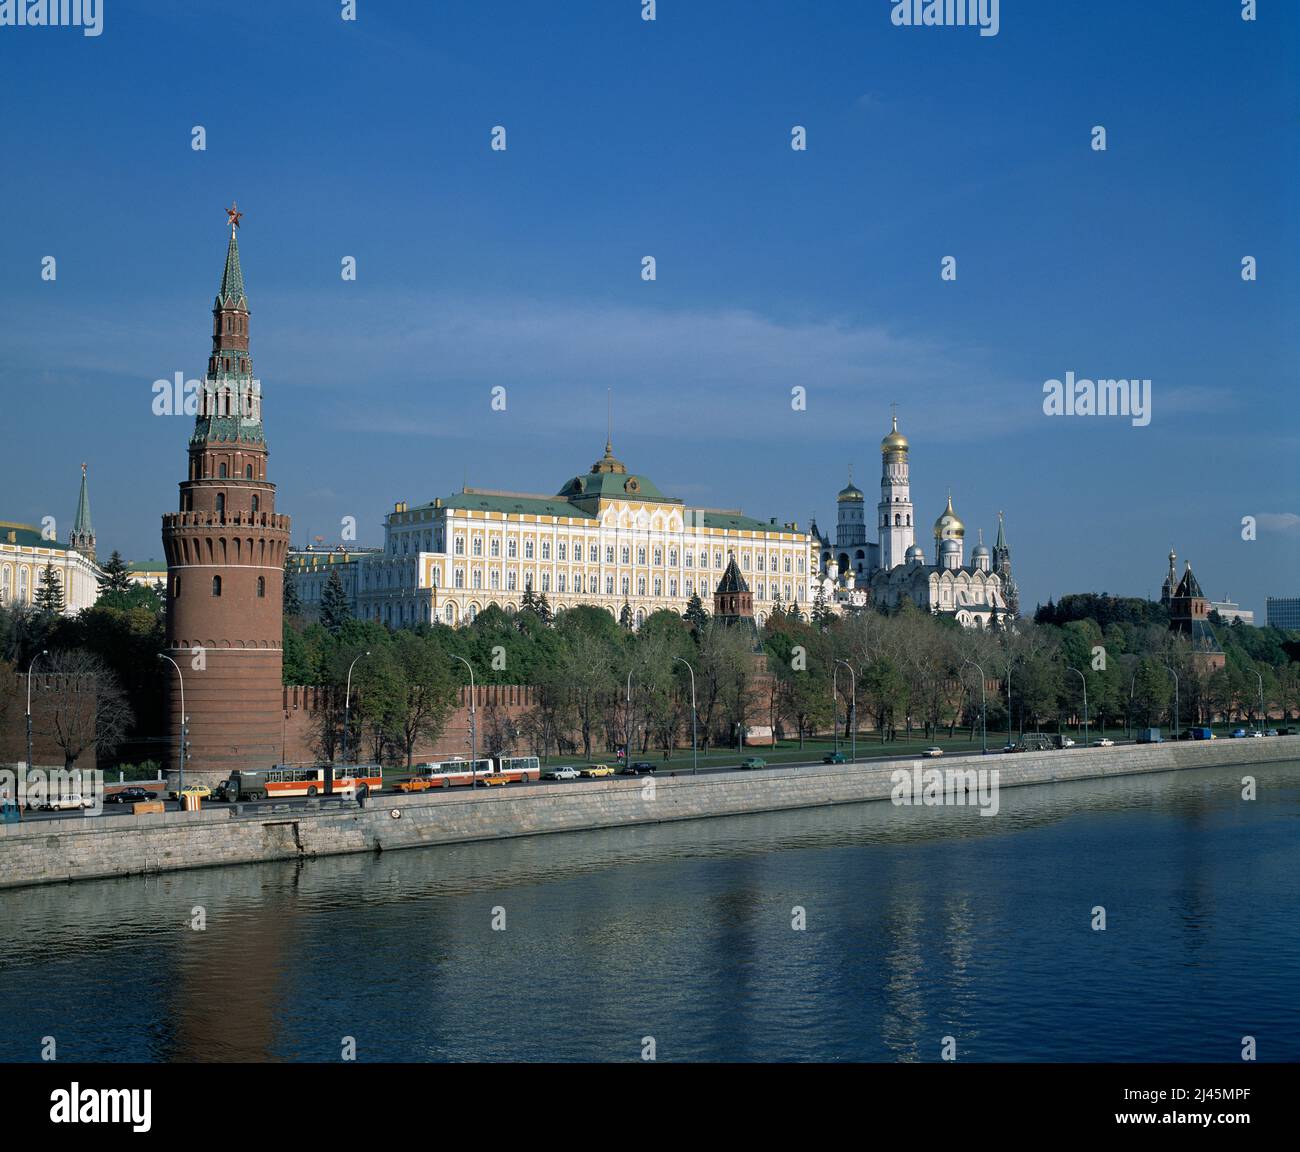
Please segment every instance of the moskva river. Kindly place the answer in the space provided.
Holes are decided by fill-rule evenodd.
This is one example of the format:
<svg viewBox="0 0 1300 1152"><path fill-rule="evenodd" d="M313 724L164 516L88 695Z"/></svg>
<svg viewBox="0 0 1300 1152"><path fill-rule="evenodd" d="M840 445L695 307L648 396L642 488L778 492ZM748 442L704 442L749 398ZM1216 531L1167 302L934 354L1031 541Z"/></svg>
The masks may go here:
<svg viewBox="0 0 1300 1152"><path fill-rule="evenodd" d="M60 1061L333 1061L355 1052L355 1060L695 1060L935 1061L949 1048L959 1061L1238 1061L1249 1036L1261 1061L1300 1061L1300 762L1003 790L995 818L967 808L908 808L879 803L292 863L257 865L0 892L0 1060L35 1061L52 1045ZM1246 772L1256 778L1256 799L1241 797Z"/></svg>

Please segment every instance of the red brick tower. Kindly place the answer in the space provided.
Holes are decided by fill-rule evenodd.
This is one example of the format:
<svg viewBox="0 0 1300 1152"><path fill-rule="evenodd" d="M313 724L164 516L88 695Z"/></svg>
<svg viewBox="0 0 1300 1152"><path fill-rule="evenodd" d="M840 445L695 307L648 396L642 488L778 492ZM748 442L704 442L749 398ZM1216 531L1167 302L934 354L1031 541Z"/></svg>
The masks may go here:
<svg viewBox="0 0 1300 1152"><path fill-rule="evenodd" d="M207 781L224 778L232 769L266 767L278 761L282 732L282 580L290 529L289 517L275 514L275 486L267 481L267 449L263 433L260 382L253 377L249 350L249 312L242 278L236 234L241 214L231 207L229 249L215 305L212 349L190 440L188 476L180 483L179 511L163 515L163 543L168 566L166 604L168 653L181 668L189 741L185 776ZM180 683L169 665L169 771L177 768L182 719Z"/></svg>

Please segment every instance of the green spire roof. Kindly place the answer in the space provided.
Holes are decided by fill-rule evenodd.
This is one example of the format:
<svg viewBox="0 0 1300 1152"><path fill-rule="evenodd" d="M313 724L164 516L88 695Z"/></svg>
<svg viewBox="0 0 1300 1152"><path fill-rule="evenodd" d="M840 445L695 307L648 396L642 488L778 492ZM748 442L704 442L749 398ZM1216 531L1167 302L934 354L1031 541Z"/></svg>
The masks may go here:
<svg viewBox="0 0 1300 1152"><path fill-rule="evenodd" d="M245 293L235 229L232 225L227 255L218 299L223 305L244 300Z"/></svg>
<svg viewBox="0 0 1300 1152"><path fill-rule="evenodd" d="M998 531L995 543L995 548L1001 550L1006 550L1007 548L1004 531L1003 514L999 510L998 519Z"/></svg>
<svg viewBox="0 0 1300 1152"><path fill-rule="evenodd" d="M93 536L88 490L87 473L86 465L83 464L79 497L73 529L74 536Z"/></svg>

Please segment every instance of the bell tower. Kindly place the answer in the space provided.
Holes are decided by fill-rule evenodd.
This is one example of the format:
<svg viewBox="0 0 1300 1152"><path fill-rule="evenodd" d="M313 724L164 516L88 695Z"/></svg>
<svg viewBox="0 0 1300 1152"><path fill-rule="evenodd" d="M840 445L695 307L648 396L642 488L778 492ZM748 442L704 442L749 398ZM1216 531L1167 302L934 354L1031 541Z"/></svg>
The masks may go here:
<svg viewBox="0 0 1300 1152"><path fill-rule="evenodd" d="M166 618L167 653L179 667L182 680L169 668L169 770L176 770L184 718L181 709L182 688L189 740L185 769L199 780L224 778L232 770L270 767L279 760L282 732L282 581L291 520L275 512L275 487L267 478L267 448L263 432L260 382L253 377L249 349L249 314L236 235L242 213L228 208L230 234L224 270L213 308L212 348L189 443L187 476L179 485L179 509L163 516L163 544L167 561Z"/></svg>

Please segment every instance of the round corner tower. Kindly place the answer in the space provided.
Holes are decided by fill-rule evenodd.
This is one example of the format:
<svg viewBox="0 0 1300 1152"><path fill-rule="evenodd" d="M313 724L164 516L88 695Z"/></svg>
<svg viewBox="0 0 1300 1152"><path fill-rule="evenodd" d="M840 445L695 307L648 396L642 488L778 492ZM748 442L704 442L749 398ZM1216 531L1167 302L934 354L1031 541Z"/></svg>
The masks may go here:
<svg viewBox="0 0 1300 1152"><path fill-rule="evenodd" d="M229 249L215 305L212 352L197 402L195 426L189 442L187 477L179 484L179 509L163 516L162 538L168 569L166 596L166 653L179 665L180 677L168 666L168 770L179 768L183 697L189 743L184 768L202 782L224 778L234 769L265 768L279 761L282 739L282 581L290 528L289 517L275 514L275 487L267 478L267 449L263 431L260 382L254 378L249 353L249 311L243 283L236 232L241 214L231 208Z"/></svg>

